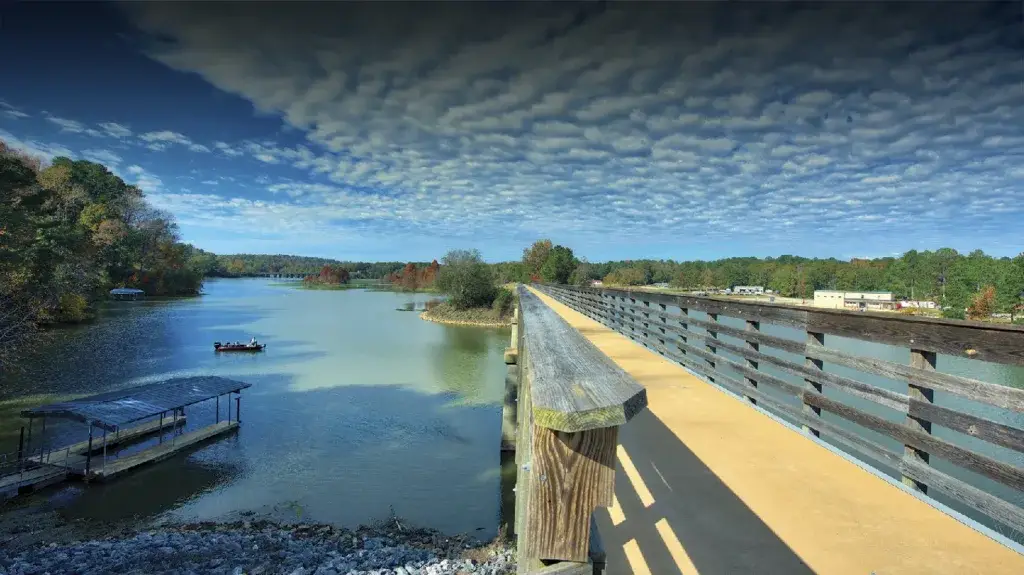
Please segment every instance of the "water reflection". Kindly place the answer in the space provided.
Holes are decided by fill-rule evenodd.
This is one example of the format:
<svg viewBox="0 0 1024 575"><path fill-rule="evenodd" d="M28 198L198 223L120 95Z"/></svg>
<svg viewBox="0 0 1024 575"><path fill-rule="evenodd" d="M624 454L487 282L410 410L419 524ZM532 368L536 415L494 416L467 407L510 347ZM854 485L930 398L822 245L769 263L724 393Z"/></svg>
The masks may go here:
<svg viewBox="0 0 1024 575"><path fill-rule="evenodd" d="M466 400L493 404L500 412L500 406L504 393L504 385L483 387L472 383L493 373L495 364L504 367L502 354L510 338L510 330L506 328L485 328L458 326L444 326L443 339L435 344L433 353L435 378L442 383L444 389L456 393Z"/></svg>
<svg viewBox="0 0 1024 575"><path fill-rule="evenodd" d="M304 517L350 526L386 516L392 509L414 522L453 532L485 528L481 535L493 534L499 511L499 452L501 404L505 367L501 358L509 330L456 328L419 320L416 313L399 313L396 309L420 309L437 296L365 290L301 290L257 280L214 280L202 298L105 305L99 321L87 326L46 332L43 344L28 358L21 373L0 374L0 441L17 441L17 411L30 405L183 375L205 374L236 378L254 385L242 394L242 428L235 434L97 489L66 489L42 495L55 497L84 517L100 512L101 502L123 497L134 513L212 519L248 510L276 513L295 520L297 508ZM247 339L254 336L268 344L267 352L256 354L217 354L211 349L214 340ZM214 422L214 401L188 408L188 429ZM84 425L47 425L54 442L81 439Z"/></svg>

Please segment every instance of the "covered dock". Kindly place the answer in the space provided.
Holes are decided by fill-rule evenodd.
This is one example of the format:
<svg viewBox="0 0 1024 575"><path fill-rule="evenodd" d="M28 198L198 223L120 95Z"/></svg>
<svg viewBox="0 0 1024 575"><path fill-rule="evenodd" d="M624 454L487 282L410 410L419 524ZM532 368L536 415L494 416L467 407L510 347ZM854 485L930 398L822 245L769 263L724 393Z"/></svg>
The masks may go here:
<svg viewBox="0 0 1024 575"><path fill-rule="evenodd" d="M215 376L194 376L177 378L24 410L20 414L29 421L22 429L22 438L19 444L16 473L0 471L0 492L7 491L25 492L72 477L103 481L139 466L166 458L190 446L237 428L240 422L240 392L252 384ZM76 421L88 426L88 438L73 445L54 447L38 441L33 446L33 429L37 422L44 431L47 420L53 419ZM215 415L210 425L185 433L183 428L186 407L215 399ZM157 444L140 451L108 460L108 448L137 442L158 436ZM221 396L226 396L226 416L222 420ZM170 429L170 438L165 440L165 431Z"/></svg>
<svg viewBox="0 0 1024 575"><path fill-rule="evenodd" d="M113 299L120 300L132 300L132 301L144 296L144 290L133 288L115 288L110 291L110 295Z"/></svg>

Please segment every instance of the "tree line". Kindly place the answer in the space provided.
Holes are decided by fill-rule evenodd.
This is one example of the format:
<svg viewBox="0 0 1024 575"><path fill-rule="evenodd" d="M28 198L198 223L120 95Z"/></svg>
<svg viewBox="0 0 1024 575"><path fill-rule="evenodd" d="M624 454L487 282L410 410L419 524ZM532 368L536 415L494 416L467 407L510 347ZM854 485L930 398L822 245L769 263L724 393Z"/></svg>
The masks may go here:
<svg viewBox="0 0 1024 575"><path fill-rule="evenodd" d="M48 164L0 142L0 355L41 324L80 321L91 316L91 303L114 287L138 288L151 295L189 295L199 293L204 273L193 264L194 248L181 242L173 217L150 206L139 187L127 184L101 164L57 156Z"/></svg>
<svg viewBox="0 0 1024 575"><path fill-rule="evenodd" d="M969 313L976 317L1000 313L1024 316L1024 253L1011 257L992 257L977 249L965 255L951 248L942 248L932 251L911 250L899 256L872 259L860 258L845 261L832 258L823 259L784 255L774 258L737 257L711 261L631 260L594 263L576 257L570 248L554 244L549 240L538 240L524 250L521 261L495 264L495 272L502 282L522 282L539 281L588 285L595 280L601 280L604 284L621 287L666 284L679 289L721 289L744 285L762 286L786 297L812 298L815 290L828 289L846 291L891 291L897 299L936 301L946 317L963 318Z"/></svg>
<svg viewBox="0 0 1024 575"><path fill-rule="evenodd" d="M195 249L197 264L206 277L223 277L227 278L252 277L270 274L297 275L303 276L318 272L326 265L342 267L349 273L352 279L385 279L388 275L401 271L409 262L354 262L325 258L289 255L247 254L216 254L202 250ZM428 266L430 262L413 262L418 267Z"/></svg>

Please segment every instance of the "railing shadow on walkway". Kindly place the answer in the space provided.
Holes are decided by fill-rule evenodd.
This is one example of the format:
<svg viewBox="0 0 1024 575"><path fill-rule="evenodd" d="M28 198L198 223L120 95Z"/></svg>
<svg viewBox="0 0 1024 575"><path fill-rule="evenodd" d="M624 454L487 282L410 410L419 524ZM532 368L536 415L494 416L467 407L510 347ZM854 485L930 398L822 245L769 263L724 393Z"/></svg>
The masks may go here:
<svg viewBox="0 0 1024 575"><path fill-rule="evenodd" d="M653 413L646 411L639 414L621 430L615 493L617 506L598 509L595 514L607 556L608 573L653 573L658 575L736 573L784 573L793 575L812 574L813 570L742 501Z"/></svg>

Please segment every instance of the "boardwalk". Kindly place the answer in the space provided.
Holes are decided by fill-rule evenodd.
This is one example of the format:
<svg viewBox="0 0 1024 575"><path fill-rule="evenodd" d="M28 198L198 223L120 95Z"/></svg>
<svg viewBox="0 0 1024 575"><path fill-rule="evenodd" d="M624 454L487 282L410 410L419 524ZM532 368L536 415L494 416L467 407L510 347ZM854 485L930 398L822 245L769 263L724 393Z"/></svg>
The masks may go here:
<svg viewBox="0 0 1024 575"><path fill-rule="evenodd" d="M615 504L597 512L598 523L608 556L608 573L705 574L729 573L930 574L1024 574L1024 557L748 406L665 359L534 289L540 298L647 389L649 408L621 429Z"/></svg>

